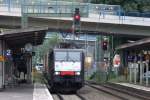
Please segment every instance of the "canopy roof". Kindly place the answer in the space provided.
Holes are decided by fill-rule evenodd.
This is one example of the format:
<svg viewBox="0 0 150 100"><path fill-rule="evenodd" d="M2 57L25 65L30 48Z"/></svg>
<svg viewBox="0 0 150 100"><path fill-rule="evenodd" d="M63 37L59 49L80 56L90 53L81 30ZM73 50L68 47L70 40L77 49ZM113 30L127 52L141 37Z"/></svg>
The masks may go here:
<svg viewBox="0 0 150 100"><path fill-rule="evenodd" d="M5 40L9 47L12 48L24 47L26 45L24 44L31 43L33 45L38 45L42 43L46 34L46 30L47 32L48 28L43 27L45 28L37 27L39 28L33 28L19 29L11 30L2 32L0 36L1 38L1 39Z"/></svg>

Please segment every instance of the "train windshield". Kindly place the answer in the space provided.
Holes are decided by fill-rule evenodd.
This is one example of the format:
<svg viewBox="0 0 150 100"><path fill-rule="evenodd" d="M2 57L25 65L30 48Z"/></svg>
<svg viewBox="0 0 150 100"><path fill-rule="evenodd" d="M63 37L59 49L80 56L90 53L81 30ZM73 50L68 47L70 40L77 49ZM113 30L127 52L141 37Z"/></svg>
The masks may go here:
<svg viewBox="0 0 150 100"><path fill-rule="evenodd" d="M55 60L58 61L66 61L67 59L67 52L55 52Z"/></svg>
<svg viewBox="0 0 150 100"><path fill-rule="evenodd" d="M81 60L80 57L80 52L55 52L55 61L71 61L75 62L76 61L80 61Z"/></svg>
<svg viewBox="0 0 150 100"><path fill-rule="evenodd" d="M55 52L55 71L81 71L81 53L79 52L75 52L71 51L73 52Z"/></svg>
<svg viewBox="0 0 150 100"><path fill-rule="evenodd" d="M68 52L68 61L75 61L73 62L77 61L80 61L80 52Z"/></svg>

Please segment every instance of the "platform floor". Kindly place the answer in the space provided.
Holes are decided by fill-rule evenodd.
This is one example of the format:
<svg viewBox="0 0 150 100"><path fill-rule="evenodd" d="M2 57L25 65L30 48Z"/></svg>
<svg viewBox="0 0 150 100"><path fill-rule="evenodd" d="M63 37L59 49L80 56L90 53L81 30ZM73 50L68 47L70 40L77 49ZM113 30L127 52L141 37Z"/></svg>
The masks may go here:
<svg viewBox="0 0 150 100"><path fill-rule="evenodd" d="M129 83L115 83L118 84L125 86L130 87L137 89L144 90L145 91L149 91L150 93L150 87L149 87L138 85L133 84Z"/></svg>
<svg viewBox="0 0 150 100"><path fill-rule="evenodd" d="M10 88L11 87L4 89L4 90L0 92L0 100L53 100L52 96L51 95L48 91L47 87L43 84L37 83L36 83L33 85L22 84L22 85Z"/></svg>
<svg viewBox="0 0 150 100"><path fill-rule="evenodd" d="M45 84L41 84L38 83L34 84L34 89L33 96L33 100L53 100L52 96L48 90Z"/></svg>

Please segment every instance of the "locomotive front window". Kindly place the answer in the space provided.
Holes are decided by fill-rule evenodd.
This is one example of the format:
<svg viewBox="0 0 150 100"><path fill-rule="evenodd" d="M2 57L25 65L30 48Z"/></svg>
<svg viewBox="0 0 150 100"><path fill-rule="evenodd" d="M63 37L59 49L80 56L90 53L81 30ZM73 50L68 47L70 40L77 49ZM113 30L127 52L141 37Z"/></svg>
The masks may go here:
<svg viewBox="0 0 150 100"><path fill-rule="evenodd" d="M67 59L67 52L55 52L55 60L58 61L66 61Z"/></svg>
<svg viewBox="0 0 150 100"><path fill-rule="evenodd" d="M59 51L55 52L55 68L54 68L56 72L65 71L75 71L80 72L81 70L81 53L76 51L71 51L67 50L69 51L65 50L67 51Z"/></svg>
<svg viewBox="0 0 150 100"><path fill-rule="evenodd" d="M72 62L79 61L80 61L80 52L68 52L68 61L74 61Z"/></svg>

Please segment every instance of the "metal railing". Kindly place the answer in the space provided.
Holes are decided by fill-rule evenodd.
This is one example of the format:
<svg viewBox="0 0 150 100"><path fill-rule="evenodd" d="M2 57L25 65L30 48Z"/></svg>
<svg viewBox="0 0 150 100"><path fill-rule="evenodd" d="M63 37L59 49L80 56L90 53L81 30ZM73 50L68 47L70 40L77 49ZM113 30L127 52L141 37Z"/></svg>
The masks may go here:
<svg viewBox="0 0 150 100"><path fill-rule="evenodd" d="M21 4L25 9L24 12L32 12L33 9L33 14L35 10L37 13L41 13L42 9L43 11L46 10L48 12L53 10L53 12L57 12L60 13L64 12L69 13L73 13L74 9L75 8L79 7L82 14L82 11L85 15L85 13L89 13L90 11L90 13L101 14L99 13L104 14L114 14L112 15L119 13L120 9L120 6L118 5L111 5L97 4L85 3L73 2L59 1L55 0L57 1L40 0L0 0L0 7L4 7L8 9L9 12L10 10L10 12L16 8L21 8Z"/></svg>
<svg viewBox="0 0 150 100"><path fill-rule="evenodd" d="M70 2L60 1L49 1L49 2L45 0L44 1L42 0L38 1L40 0L1 0L0 3L0 7L5 9L0 10L2 11L2 10L10 12L14 12L15 9L20 12L21 11L20 7L21 9L22 7L22 13L37 13L35 14L41 13L60 14L71 14L71 15L70 18L74 12L75 7L80 9L81 16L85 17L89 17L88 16L89 11L88 8L89 7L87 3ZM18 10L20 9L20 11Z"/></svg>
<svg viewBox="0 0 150 100"><path fill-rule="evenodd" d="M53 17L52 13L53 14L55 14L55 17L57 13L59 15L57 16L69 17L67 16L72 17L73 14L76 7L80 8L80 12L82 13L80 13L82 17L88 17L88 12L87 8L88 10L88 5L81 5L75 4L71 5L65 4L66 5L61 4L53 5L55 4L47 5L41 5L35 4L37 5L24 5L23 9L23 13L34 14L51 14L49 15L46 16L51 16Z"/></svg>

